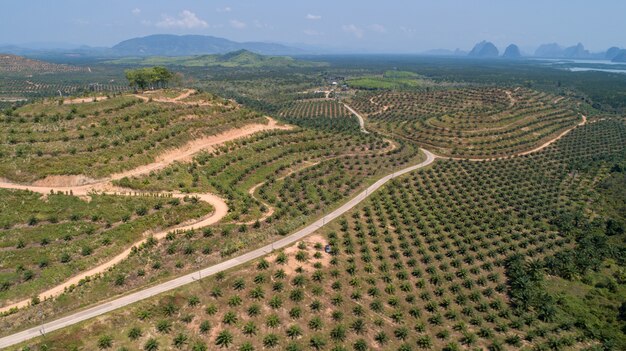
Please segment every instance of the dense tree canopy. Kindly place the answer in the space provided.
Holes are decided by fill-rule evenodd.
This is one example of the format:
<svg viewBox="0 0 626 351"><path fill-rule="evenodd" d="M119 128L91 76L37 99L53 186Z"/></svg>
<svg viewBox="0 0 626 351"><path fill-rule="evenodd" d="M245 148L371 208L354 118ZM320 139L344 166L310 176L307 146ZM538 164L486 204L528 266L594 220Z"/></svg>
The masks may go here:
<svg viewBox="0 0 626 351"><path fill-rule="evenodd" d="M125 71L125 75L131 87L135 88L144 89L147 87L154 88L161 88L166 87L173 77L173 73L164 67L156 66L155 67L143 68Z"/></svg>

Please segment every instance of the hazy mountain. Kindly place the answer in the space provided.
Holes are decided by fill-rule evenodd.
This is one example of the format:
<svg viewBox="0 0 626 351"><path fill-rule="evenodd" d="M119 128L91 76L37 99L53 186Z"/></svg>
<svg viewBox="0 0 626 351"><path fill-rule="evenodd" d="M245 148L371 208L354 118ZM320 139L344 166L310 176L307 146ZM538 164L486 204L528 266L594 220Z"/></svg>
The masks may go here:
<svg viewBox="0 0 626 351"><path fill-rule="evenodd" d="M609 60L613 60L620 52L622 50L618 47L612 47L608 49L605 54L605 59Z"/></svg>
<svg viewBox="0 0 626 351"><path fill-rule="evenodd" d="M112 51L117 55L132 56L184 56L225 53L240 50L246 50L267 55L285 55L302 53L302 50L289 47L279 44L256 42L247 42L241 43L218 37L197 35L152 35L144 37L136 38L123 41L112 47Z"/></svg>
<svg viewBox="0 0 626 351"><path fill-rule="evenodd" d="M589 51L584 48L583 44L579 43L577 45L565 48L563 51L563 57L567 58L578 59L589 58L591 55Z"/></svg>
<svg viewBox="0 0 626 351"><path fill-rule="evenodd" d="M522 57L520 50L518 46L514 44L510 44L505 50L504 54L501 57L513 59L520 58Z"/></svg>
<svg viewBox="0 0 626 351"><path fill-rule="evenodd" d="M548 44L543 44L539 46L535 52L535 56L539 57L552 58L559 58L563 56L563 49L559 44L555 43L552 43Z"/></svg>
<svg viewBox="0 0 626 351"><path fill-rule="evenodd" d="M474 57L485 58L492 57L496 57L500 54L498 50L492 42L482 41L474 46L473 50L467 56Z"/></svg>
<svg viewBox="0 0 626 351"><path fill-rule="evenodd" d="M623 49L619 51L615 57L613 57L612 62L626 62L626 50Z"/></svg>

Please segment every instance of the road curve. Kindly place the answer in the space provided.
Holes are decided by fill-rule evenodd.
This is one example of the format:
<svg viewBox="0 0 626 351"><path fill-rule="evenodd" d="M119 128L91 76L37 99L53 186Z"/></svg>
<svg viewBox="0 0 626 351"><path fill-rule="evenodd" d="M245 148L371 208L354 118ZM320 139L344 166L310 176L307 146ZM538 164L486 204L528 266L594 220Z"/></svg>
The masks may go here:
<svg viewBox="0 0 626 351"><path fill-rule="evenodd" d="M69 278L61 283L38 294L40 300L56 297L64 292L68 288L86 278L104 272L130 255L133 248L141 245L151 236L158 240L164 237L172 230L184 230L198 229L218 222L228 214L228 206L223 198L209 193L195 193L183 194L172 192L141 192L114 186L110 181L135 176L144 175L156 170L162 169L177 161L187 160L194 154L202 150L206 150L229 141L234 140L251 135L260 131L276 129L289 129L289 126L278 126L275 120L269 118L269 124L251 124L219 134L205 137L191 142L181 148L171 150L160 156L153 163L115 174L107 178L92 181L87 184L71 186L42 186L18 184L0 180L0 188L31 191L45 195L52 193L64 193L76 196L88 196L94 192L101 194L130 195L137 194L157 194L172 197L182 198L186 196L195 197L212 205L214 211L194 221L188 222L184 225L175 226L158 231L150 231L144 234L141 239L131 245L114 257L86 271L81 272ZM0 307L0 313L11 311L11 309L29 307L31 300L25 299Z"/></svg>
<svg viewBox="0 0 626 351"><path fill-rule="evenodd" d="M66 327L123 307L148 298L177 288L203 278L257 259L273 251L290 245L311 234L351 209L364 200L390 180L415 170L428 166L435 161L436 156L427 150L423 150L426 156L426 160L420 163L389 174L380 179L340 207L307 226L288 236L267 245L226 261L157 285L86 309L56 320L4 337L0 339L0 348L5 348L42 335L46 333Z"/></svg>
<svg viewBox="0 0 626 351"><path fill-rule="evenodd" d="M364 134L369 134L369 131L366 130L365 125L364 118L355 110L347 104L345 103L342 104L353 114L358 118L361 132L366 133Z"/></svg>

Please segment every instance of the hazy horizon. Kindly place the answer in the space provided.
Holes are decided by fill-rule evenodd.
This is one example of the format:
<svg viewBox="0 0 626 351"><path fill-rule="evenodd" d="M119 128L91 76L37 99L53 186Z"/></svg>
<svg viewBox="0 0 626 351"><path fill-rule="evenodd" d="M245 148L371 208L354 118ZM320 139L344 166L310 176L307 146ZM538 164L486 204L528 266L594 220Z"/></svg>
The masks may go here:
<svg viewBox="0 0 626 351"><path fill-rule="evenodd" d="M556 42L566 47L582 42L592 52L603 51L612 46L626 47L626 22L622 18L626 10L626 2L607 0L590 8L588 1L572 1L556 0L549 3L534 1L507 3L485 0L472 1L446 0L435 2L393 0L382 3L370 1L346 1L338 3L327 0L305 3L289 1L278 1L224 0L201 2L193 0L170 1L118 0L86 4L77 0L65 0L54 2L40 0L24 1L7 0L3 2L0 18L0 44L64 43L76 45L111 46L129 38L154 34L190 34L211 35L237 41L260 41L334 48L350 51L401 53L415 53L435 49L470 50L474 44L483 40L492 41L500 50L514 42L524 51L530 53L541 44Z"/></svg>

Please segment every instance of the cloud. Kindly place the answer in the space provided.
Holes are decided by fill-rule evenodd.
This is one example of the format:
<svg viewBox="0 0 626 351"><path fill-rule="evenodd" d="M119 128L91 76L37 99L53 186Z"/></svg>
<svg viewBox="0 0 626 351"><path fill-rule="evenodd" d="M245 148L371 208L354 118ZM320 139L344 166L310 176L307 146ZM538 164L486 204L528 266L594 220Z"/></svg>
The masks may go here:
<svg viewBox="0 0 626 351"><path fill-rule="evenodd" d="M379 33L385 33L387 32L386 28L382 25L378 24L373 24L368 27L368 28L373 31Z"/></svg>
<svg viewBox="0 0 626 351"><path fill-rule="evenodd" d="M227 6L228 7L221 8L217 8L216 11L221 13L224 12L231 12L232 10L232 8Z"/></svg>
<svg viewBox="0 0 626 351"><path fill-rule="evenodd" d="M234 19L232 20L229 21L229 22L231 26L232 27L236 29L243 29L247 27L247 24L244 22Z"/></svg>
<svg viewBox="0 0 626 351"><path fill-rule="evenodd" d="M306 19L311 20L319 20L323 17L321 15L307 14L305 17Z"/></svg>
<svg viewBox="0 0 626 351"><path fill-rule="evenodd" d="M78 25L82 25L82 26L90 24L90 22L84 19L76 19L72 21L74 22L74 23Z"/></svg>
<svg viewBox="0 0 626 351"><path fill-rule="evenodd" d="M364 33L362 29L358 27L353 24L348 24L350 25L344 25L342 26L342 30L347 33L349 33L353 35L357 38L362 38Z"/></svg>
<svg viewBox="0 0 626 351"><path fill-rule="evenodd" d="M131 11L131 12L133 15L137 15L141 13L141 10L138 8L136 8Z"/></svg>
<svg viewBox="0 0 626 351"><path fill-rule="evenodd" d="M169 28L183 28L187 29L198 28L204 28L208 27L208 23L206 21L202 20L196 16L196 14L188 10L183 10L177 18L172 17L167 15L163 15L162 21L156 23L156 27Z"/></svg>

